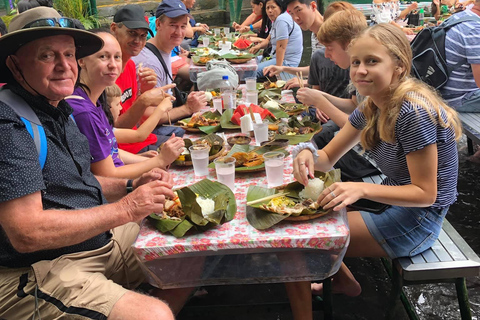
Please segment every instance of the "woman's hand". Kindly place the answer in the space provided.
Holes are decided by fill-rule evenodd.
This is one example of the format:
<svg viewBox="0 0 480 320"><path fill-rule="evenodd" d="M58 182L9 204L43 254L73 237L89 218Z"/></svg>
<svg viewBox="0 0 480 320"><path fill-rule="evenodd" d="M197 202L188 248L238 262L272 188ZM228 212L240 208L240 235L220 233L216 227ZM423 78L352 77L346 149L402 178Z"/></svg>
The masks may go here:
<svg viewBox="0 0 480 320"><path fill-rule="evenodd" d="M304 104L309 106L312 105L319 105L325 99L326 99L323 95L321 91L309 88L302 88L297 91L297 95L296 96L298 100Z"/></svg>
<svg viewBox="0 0 480 320"><path fill-rule="evenodd" d="M308 149L306 149L301 151L293 161L293 171L295 179L302 184L306 186L308 183L309 177L313 179L314 177L314 160L312 152Z"/></svg>
<svg viewBox="0 0 480 320"><path fill-rule="evenodd" d="M146 151L142 153L138 153L137 155L142 156L148 158L152 158L158 155L158 152L155 150L149 150L147 151Z"/></svg>
<svg viewBox="0 0 480 320"><path fill-rule="evenodd" d="M284 66L281 66L272 65L265 67L263 70L263 75L271 77L279 74L284 71Z"/></svg>
<svg viewBox="0 0 480 320"><path fill-rule="evenodd" d="M316 117L321 123L325 123L329 121L330 119L330 117L322 111L318 109L316 109Z"/></svg>
<svg viewBox="0 0 480 320"><path fill-rule="evenodd" d="M162 144L160 151L158 155L163 161L165 164L169 165L175 161L180 155L184 150L185 146L185 144L183 138L177 137L173 133L172 135L166 142Z"/></svg>
<svg viewBox="0 0 480 320"><path fill-rule="evenodd" d="M365 196L364 191L363 183L359 182L338 182L331 185L322 192L317 201L323 209L327 210L333 208L334 211L338 211L357 201Z"/></svg>
<svg viewBox="0 0 480 320"><path fill-rule="evenodd" d="M256 53L260 50L260 46L258 44L254 46L249 49L249 53L255 54Z"/></svg>

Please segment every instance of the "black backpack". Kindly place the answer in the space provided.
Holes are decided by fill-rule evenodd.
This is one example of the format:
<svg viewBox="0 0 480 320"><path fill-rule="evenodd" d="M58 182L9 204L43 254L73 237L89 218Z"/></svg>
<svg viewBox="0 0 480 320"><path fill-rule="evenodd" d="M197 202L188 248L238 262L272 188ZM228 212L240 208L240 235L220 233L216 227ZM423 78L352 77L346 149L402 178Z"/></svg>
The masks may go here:
<svg viewBox="0 0 480 320"><path fill-rule="evenodd" d="M465 16L457 20L450 18L437 27L429 27L424 29L418 33L411 43L413 55L412 66L412 75L436 89L441 88L448 80L451 72L455 66L448 66L446 61L445 48L445 40L447 30L460 23L467 21L480 20L478 16Z"/></svg>

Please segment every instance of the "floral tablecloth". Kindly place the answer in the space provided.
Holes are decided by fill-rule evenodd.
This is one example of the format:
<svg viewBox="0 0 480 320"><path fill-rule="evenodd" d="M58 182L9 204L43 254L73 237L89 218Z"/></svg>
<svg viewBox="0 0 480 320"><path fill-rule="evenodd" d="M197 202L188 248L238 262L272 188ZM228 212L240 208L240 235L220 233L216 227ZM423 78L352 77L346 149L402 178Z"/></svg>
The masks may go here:
<svg viewBox="0 0 480 320"><path fill-rule="evenodd" d="M182 238L177 238L168 234L163 234L156 230L149 221L144 221L137 239L133 246L134 250L141 261L151 261L162 257L185 253L202 252L206 255L221 254L223 250L234 249L254 249L291 248L318 249L336 251L341 251L347 245L349 237L349 230L346 222L346 211L335 213L313 220L302 222L282 222L269 229L261 231L250 226L246 218L246 194L249 186L254 185L266 186L266 176L264 171L255 173L236 173L234 190L237 206L237 212L233 220L202 233L189 235ZM196 177L192 167L172 167L170 170L173 175L176 188L190 185L202 179L206 178L216 181L215 169L209 169L209 176ZM284 184L294 181L292 170L292 155L285 157L284 178ZM237 131L226 131L226 137L240 133ZM191 138L197 138L198 136L191 134L186 135ZM288 96L281 100L292 100ZM292 146L286 150L291 151Z"/></svg>

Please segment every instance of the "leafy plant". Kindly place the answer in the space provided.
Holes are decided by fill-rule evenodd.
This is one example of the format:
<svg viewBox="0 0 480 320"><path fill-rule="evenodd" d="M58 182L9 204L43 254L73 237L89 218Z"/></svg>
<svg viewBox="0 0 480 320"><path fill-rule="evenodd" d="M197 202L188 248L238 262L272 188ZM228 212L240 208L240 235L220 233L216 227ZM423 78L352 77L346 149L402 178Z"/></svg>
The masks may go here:
<svg viewBox="0 0 480 320"><path fill-rule="evenodd" d="M90 5L90 1L86 0L71 0L67 1L63 0L54 0L54 8L59 11L63 15L70 18L77 19L84 25L86 29L91 29L97 27L101 25L104 19L97 16L91 14L92 10Z"/></svg>

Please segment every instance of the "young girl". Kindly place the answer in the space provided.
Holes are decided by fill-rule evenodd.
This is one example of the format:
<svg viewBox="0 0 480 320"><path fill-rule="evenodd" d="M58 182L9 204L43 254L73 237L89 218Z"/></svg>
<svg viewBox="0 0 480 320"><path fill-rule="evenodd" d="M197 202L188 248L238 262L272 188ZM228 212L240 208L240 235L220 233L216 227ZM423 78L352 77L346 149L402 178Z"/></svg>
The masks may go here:
<svg viewBox="0 0 480 320"><path fill-rule="evenodd" d="M125 165L119 156L118 146L113 127L109 122L102 108L100 97L106 87L114 84L122 69L121 50L120 45L114 36L109 33L101 31L97 33L104 42L103 48L96 53L78 60L80 68L78 84L72 96L66 99L73 109L74 116L79 129L88 139L92 157L91 164L91 172L97 175L109 177L135 178L155 167L166 169L180 154L183 150L184 144L183 139L176 137L170 138L157 156L135 163ZM170 98L164 93L164 99L157 108L160 113L168 112L172 107Z"/></svg>
<svg viewBox="0 0 480 320"><path fill-rule="evenodd" d="M374 214L364 211L348 211L351 239L346 256L375 257L388 256L392 258L416 255L429 248L439 235L444 217L450 205L455 202L458 170L458 157L455 140L461 136L461 127L456 112L445 104L437 94L421 82L409 77L411 66L412 54L408 40L400 29L390 24L379 24L365 30L351 42L348 50L351 62L350 76L359 93L368 97L364 106L359 107L350 115L349 120L331 142L323 149L313 153L310 148L294 150L294 174L296 179L304 185L308 184L308 177L313 177L314 170L328 171L339 158L358 142L371 153L378 166L387 177L381 185L356 182L335 183L321 193L318 203L326 209L340 210L362 198L384 203L391 206L382 213ZM360 295L361 287L343 263L333 280L333 291L351 296ZM323 288L320 284L312 284L313 293L321 293Z"/></svg>

